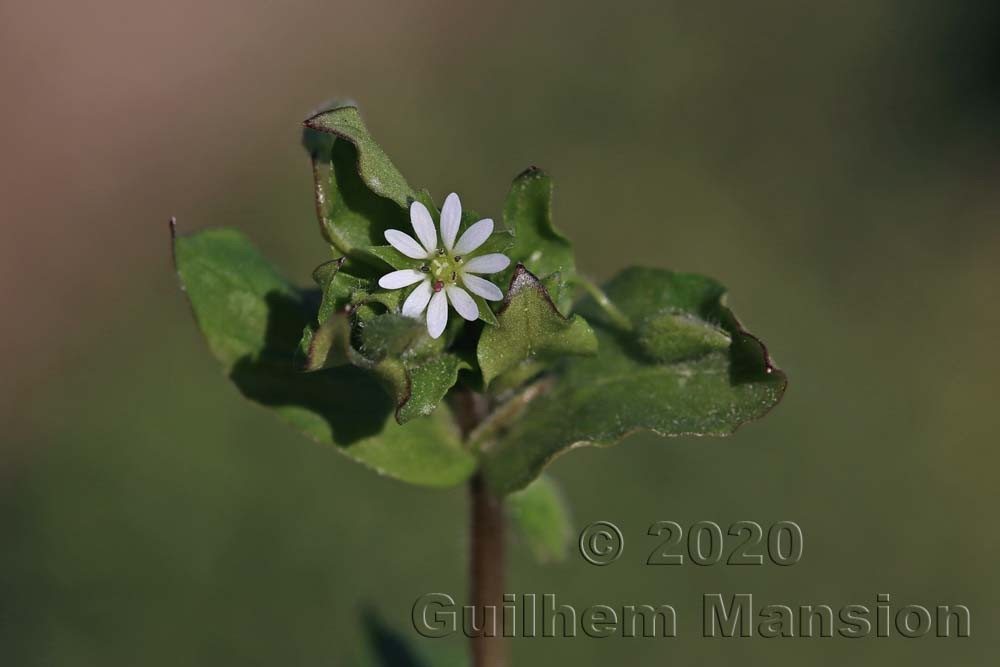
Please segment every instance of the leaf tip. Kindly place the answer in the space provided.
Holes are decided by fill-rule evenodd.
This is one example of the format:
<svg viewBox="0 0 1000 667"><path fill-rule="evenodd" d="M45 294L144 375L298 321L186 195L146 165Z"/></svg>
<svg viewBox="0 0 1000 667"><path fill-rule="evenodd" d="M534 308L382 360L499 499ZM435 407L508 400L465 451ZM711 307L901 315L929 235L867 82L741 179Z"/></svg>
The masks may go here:
<svg viewBox="0 0 1000 667"><path fill-rule="evenodd" d="M516 176L514 180L515 182L532 178L537 178L546 176L546 172L538 166L532 165L525 169Z"/></svg>
<svg viewBox="0 0 1000 667"><path fill-rule="evenodd" d="M172 261L176 271L177 265L176 247L177 237L177 229L176 231L177 221L176 216L171 216L168 221L168 225L170 237L171 249L171 255Z"/></svg>
<svg viewBox="0 0 1000 667"><path fill-rule="evenodd" d="M358 105L356 101L350 98L334 98L319 105L312 110L303 122L305 127L319 131L323 131L322 127L317 127L317 119L322 116L331 112L346 108L351 108L358 109Z"/></svg>
<svg viewBox="0 0 1000 667"><path fill-rule="evenodd" d="M544 284L529 270L520 261L515 268L504 297L503 305L498 313L502 314L506 311L514 297L528 289L536 289L556 314L563 319L567 319L557 308Z"/></svg>

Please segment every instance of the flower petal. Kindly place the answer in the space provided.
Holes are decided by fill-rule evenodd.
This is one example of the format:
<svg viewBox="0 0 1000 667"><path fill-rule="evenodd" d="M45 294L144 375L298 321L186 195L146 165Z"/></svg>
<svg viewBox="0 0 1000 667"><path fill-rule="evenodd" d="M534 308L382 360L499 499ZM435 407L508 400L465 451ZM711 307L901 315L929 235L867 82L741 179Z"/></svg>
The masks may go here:
<svg viewBox="0 0 1000 667"><path fill-rule="evenodd" d="M478 319L479 315L479 311L478 306L472 297L463 289L455 285L450 285L445 288L451 304L462 318L469 321L474 321Z"/></svg>
<svg viewBox="0 0 1000 667"><path fill-rule="evenodd" d="M487 300L496 301L502 300L503 296L503 292L496 286L492 283L475 275L467 274L462 274L462 281L469 291Z"/></svg>
<svg viewBox="0 0 1000 667"><path fill-rule="evenodd" d="M409 258L416 259L427 259L430 253L424 248L414 239L406 233L394 229L390 229L385 231L384 235L389 244L398 251Z"/></svg>
<svg viewBox="0 0 1000 667"><path fill-rule="evenodd" d="M427 275L418 270L410 269L404 269L391 272L382 276L378 281L379 286L385 289L398 289L408 286L425 279Z"/></svg>
<svg viewBox="0 0 1000 667"><path fill-rule="evenodd" d="M433 220L428 210L423 204L418 201L413 201L410 207L410 220L417 237L426 249L427 253L433 253L437 248L437 234Z"/></svg>
<svg viewBox="0 0 1000 667"><path fill-rule="evenodd" d="M459 255L468 253L480 247L492 233L494 228L493 220L489 219L483 219L470 226L463 234L453 249L453 253Z"/></svg>
<svg viewBox="0 0 1000 667"><path fill-rule="evenodd" d="M509 266L511 260L506 255L499 253L492 253L472 258L464 263L462 270L469 273L492 274L503 270Z"/></svg>
<svg viewBox="0 0 1000 667"><path fill-rule="evenodd" d="M442 243L447 250L451 251L454 245L459 230L461 219L461 205L459 197L456 193L450 193L442 206L440 223Z"/></svg>
<svg viewBox="0 0 1000 667"><path fill-rule="evenodd" d="M425 281L417 285L404 302L401 311L404 316L417 318L422 314L428 303L433 293L430 279L426 279Z"/></svg>
<svg viewBox="0 0 1000 667"><path fill-rule="evenodd" d="M441 336L447 324L448 314L448 306L446 292L443 290L433 294L428 307L427 314L427 326L430 337L435 339Z"/></svg>

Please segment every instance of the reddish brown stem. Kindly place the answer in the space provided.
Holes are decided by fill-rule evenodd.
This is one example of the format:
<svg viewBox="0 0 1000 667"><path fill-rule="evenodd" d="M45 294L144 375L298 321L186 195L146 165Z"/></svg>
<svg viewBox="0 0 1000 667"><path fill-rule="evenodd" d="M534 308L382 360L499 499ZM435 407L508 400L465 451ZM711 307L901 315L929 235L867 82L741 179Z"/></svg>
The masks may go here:
<svg viewBox="0 0 1000 667"><path fill-rule="evenodd" d="M505 580L504 521L502 500L491 493L481 476L477 474L470 480L471 530L470 573L471 597L476 623L481 633L471 639L473 667L507 667L507 649L502 630L503 615L502 610Z"/></svg>

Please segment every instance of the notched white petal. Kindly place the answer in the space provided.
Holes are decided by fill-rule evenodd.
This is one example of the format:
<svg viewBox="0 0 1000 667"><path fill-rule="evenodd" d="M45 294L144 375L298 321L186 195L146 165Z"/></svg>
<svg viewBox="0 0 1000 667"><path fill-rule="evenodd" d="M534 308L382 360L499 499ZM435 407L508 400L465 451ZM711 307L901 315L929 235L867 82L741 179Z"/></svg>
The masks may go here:
<svg viewBox="0 0 1000 667"><path fill-rule="evenodd" d="M495 273L506 269L510 264L510 258L501 253L492 253L472 258L463 264L463 270L470 273L489 274Z"/></svg>
<svg viewBox="0 0 1000 667"><path fill-rule="evenodd" d="M485 299L492 301L497 301L502 300L503 294L499 287L488 281L475 275L463 274L462 279L465 286L473 293Z"/></svg>
<svg viewBox="0 0 1000 667"><path fill-rule="evenodd" d="M437 234L433 220L428 210L423 204L418 201L413 201L410 207L410 217L411 223L418 238L426 250L426 254L433 253L437 248Z"/></svg>
<svg viewBox="0 0 1000 667"><path fill-rule="evenodd" d="M427 326L430 337L435 339L441 336L447 324L448 314L448 305L446 292L443 290L433 294L430 301L427 311Z"/></svg>
<svg viewBox="0 0 1000 667"><path fill-rule="evenodd" d="M492 233L494 228L494 222L490 219L484 219L475 223L468 228L459 239L453 249L453 254L462 255L471 252L480 247Z"/></svg>
<svg viewBox="0 0 1000 667"><path fill-rule="evenodd" d="M461 219L461 205L459 197L456 193L451 193L445 200L441 212L441 218L440 223L442 243L447 250L451 251L454 245L460 225Z"/></svg>
<svg viewBox="0 0 1000 667"><path fill-rule="evenodd" d="M414 238L399 230L390 229L385 231L384 235L389 244L398 251L409 258L416 259L424 259L428 258L430 253L417 242Z"/></svg>
<svg viewBox="0 0 1000 667"><path fill-rule="evenodd" d="M422 314L428 303L433 293L433 290L430 279L426 279L413 290L403 303L401 311L404 316L417 318Z"/></svg>
<svg viewBox="0 0 1000 667"><path fill-rule="evenodd" d="M479 310L477 305L473 298L463 288L453 285L446 286L447 295L452 305L461 317L469 321L475 321L479 316Z"/></svg>
<svg viewBox="0 0 1000 667"><path fill-rule="evenodd" d="M426 279L426 275L420 271L411 269L404 269L391 272L382 276L378 282L379 286L385 289L399 289L413 284L422 280Z"/></svg>

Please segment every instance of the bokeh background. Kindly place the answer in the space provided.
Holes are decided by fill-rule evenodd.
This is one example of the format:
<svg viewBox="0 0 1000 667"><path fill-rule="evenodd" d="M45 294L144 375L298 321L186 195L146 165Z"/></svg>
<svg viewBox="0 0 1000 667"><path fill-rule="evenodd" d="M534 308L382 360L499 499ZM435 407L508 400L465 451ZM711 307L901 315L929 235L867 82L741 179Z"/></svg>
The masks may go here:
<svg viewBox="0 0 1000 667"><path fill-rule="evenodd" d="M708 273L730 286L730 304L768 344L792 381L785 400L768 418L725 440L634 436L617 448L576 450L552 466L573 509L575 530L598 518L619 523L628 541L622 561L597 569L572 556L563 564L537 565L523 547L512 544L511 591L549 593L573 605L671 602L680 614L679 639L534 639L514 643L515 665L539 664L996 664L999 590L996 574L998 336L1000 19L996 3L871 0L848 2L463 3L455 2L59 2L0 4L0 299L4 364L0 389L0 665L363 665L373 627L414 640L409 617L414 598L434 590L465 596L466 502L464 490L429 491L383 479L332 451L307 442L265 412L245 403L219 371L194 326L171 267L166 219L176 214L181 230L229 224L243 229L292 277L303 282L327 253L313 218L308 160L298 144L300 122L314 106L335 95L359 99L370 128L411 182L498 216L510 179L528 164L544 166L556 180L556 222L577 244L580 267L599 280L632 263ZM701 639L700 596L752 592L759 603L874 605L876 593L890 593L894 604L966 604L974 615L971 639ZM648 524L656 520L797 521L805 532L805 554L796 567L645 567ZM429 663L463 657L464 639L415 642Z"/></svg>

